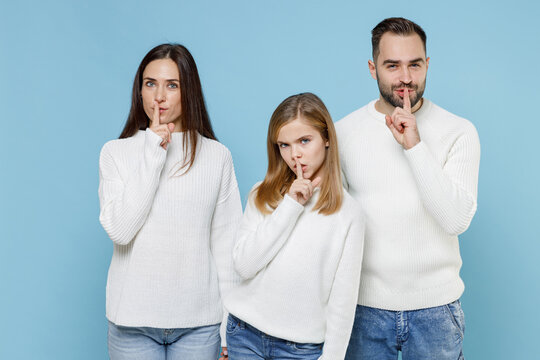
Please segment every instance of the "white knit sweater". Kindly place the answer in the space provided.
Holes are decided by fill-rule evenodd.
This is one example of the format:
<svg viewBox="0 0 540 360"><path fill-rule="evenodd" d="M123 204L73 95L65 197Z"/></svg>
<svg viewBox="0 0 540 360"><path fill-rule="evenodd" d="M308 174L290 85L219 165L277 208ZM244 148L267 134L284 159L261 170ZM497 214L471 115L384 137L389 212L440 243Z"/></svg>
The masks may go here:
<svg viewBox="0 0 540 360"><path fill-rule="evenodd" d="M474 127L469 121L452 114L425 99L423 105L415 114L421 142L407 152L398 144L385 124L385 116L375 110L375 100L336 123L342 166L350 194L359 201L366 216L366 234L363 267L358 303L362 305L389 310L411 310L437 306L452 302L460 297L465 287L458 273L462 264L457 236L467 229L476 211L480 147L478 136Z"/></svg>
<svg viewBox="0 0 540 360"><path fill-rule="evenodd" d="M326 216L312 210L318 198L318 189L304 207L287 195L271 215L264 215L255 207L254 198L256 190L252 190L247 204L234 249L234 261L236 270L245 280L225 298L226 308L234 315L265 333L280 338L299 343L324 343L322 359L344 359L354 319L363 248L364 224L360 209L354 200L345 192L342 208L336 213Z"/></svg>
<svg viewBox="0 0 540 360"><path fill-rule="evenodd" d="M190 170L181 176L176 172L183 159L183 133L174 133L166 151L160 146L161 138L148 129L129 138L110 141L103 146L100 158L100 180L99 195L101 207L100 221L114 244L113 255L108 275L106 309L107 318L116 325L164 328L186 328L220 323L224 315L221 298L237 279L232 262L234 233L241 218L241 203L230 152L220 143L200 136L195 162Z"/></svg>

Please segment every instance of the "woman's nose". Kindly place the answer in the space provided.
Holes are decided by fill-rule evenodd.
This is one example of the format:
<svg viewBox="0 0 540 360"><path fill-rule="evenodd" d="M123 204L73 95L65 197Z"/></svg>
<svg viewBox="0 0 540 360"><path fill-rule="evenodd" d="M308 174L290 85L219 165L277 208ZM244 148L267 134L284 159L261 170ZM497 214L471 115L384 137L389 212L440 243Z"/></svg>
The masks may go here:
<svg viewBox="0 0 540 360"><path fill-rule="evenodd" d="M157 89L155 93L155 100L159 102L161 102L165 100L165 95L163 90L161 89Z"/></svg>

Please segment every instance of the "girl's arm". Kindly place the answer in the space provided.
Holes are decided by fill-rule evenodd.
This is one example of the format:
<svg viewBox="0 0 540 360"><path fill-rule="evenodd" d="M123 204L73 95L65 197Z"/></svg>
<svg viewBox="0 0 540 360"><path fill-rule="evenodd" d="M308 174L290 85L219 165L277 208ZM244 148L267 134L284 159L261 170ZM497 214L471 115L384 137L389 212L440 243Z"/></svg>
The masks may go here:
<svg viewBox="0 0 540 360"><path fill-rule="evenodd" d="M254 203L256 190L252 190L248 200L243 218L238 232L233 254L235 268L239 275L246 279L252 278L274 258L288 238L295 226L297 219L305 208L287 194L277 208L271 214L266 216L260 213Z"/></svg>
<svg viewBox="0 0 540 360"><path fill-rule="evenodd" d="M362 262L364 239L364 222L359 209L355 208L358 215L351 224L348 230L341 257L335 276L330 295L327 307L327 321L325 338L322 359L343 359L345 356L354 321L355 312L357 303Z"/></svg>
<svg viewBox="0 0 540 360"><path fill-rule="evenodd" d="M100 208L99 220L113 242L119 245L126 245L133 239L144 223L149 213L160 178L160 174L165 162L166 152L160 145L163 139L151 130L146 129L143 151L139 164L130 172L129 177L124 179L120 175L116 162L130 162L122 157L128 158L134 155L122 149L111 149L119 144L115 142L106 143L101 152L99 166L100 180L99 190Z"/></svg>

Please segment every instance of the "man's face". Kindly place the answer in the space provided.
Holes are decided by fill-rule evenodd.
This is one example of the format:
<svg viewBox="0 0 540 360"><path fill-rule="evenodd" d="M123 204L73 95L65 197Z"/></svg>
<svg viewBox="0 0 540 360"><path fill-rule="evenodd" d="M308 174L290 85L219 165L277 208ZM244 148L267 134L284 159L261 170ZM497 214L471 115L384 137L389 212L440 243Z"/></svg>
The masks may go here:
<svg viewBox="0 0 540 360"><path fill-rule="evenodd" d="M420 99L422 98L424 90L429 60L426 56L423 44L421 38L416 34L402 36L387 32L381 38L379 45L379 53L374 62L369 60L369 66L372 77L377 80L381 96L382 106L386 108L393 107L403 107L403 97L404 89L410 89L409 95L413 112L417 110L421 105Z"/></svg>

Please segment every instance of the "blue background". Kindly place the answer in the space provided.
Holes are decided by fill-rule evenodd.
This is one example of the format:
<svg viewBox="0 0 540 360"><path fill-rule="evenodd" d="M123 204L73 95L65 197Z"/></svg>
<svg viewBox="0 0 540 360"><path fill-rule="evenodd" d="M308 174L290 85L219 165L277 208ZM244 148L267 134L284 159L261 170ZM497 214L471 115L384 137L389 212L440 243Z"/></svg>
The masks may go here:
<svg viewBox="0 0 540 360"><path fill-rule="evenodd" d="M244 1L53 1L21 0L0 5L0 98L3 129L0 144L1 167L0 260L1 287L0 306L0 359L106 359L105 282L113 246L98 222L98 158L101 145L119 135L128 114L132 81L139 62L150 48L164 42L181 42L190 49L198 65L211 118L219 140L231 149L243 199L254 182L263 178L266 168L265 138L268 119L279 102L291 94L310 90L321 96L336 121L379 95L375 82L368 73L367 60L371 57L370 29L387 16L405 16L419 23L427 31L430 65L425 96L446 109L471 120L479 131L482 148L477 214L469 230L460 239L466 288L462 300L467 322L465 354L469 359L536 359L540 323L536 311L540 297L539 166L538 127L540 36L538 22L540 7L536 2L518 0L499 4L491 1L416 2Z"/></svg>

